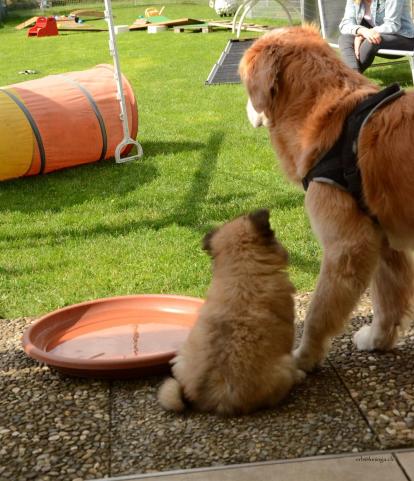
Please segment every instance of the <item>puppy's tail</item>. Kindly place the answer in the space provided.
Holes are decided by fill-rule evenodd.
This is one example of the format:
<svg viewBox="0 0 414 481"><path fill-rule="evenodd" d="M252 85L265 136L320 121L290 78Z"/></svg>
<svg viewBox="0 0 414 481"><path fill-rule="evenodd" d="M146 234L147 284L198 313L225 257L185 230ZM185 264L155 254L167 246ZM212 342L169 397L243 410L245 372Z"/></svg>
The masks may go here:
<svg viewBox="0 0 414 481"><path fill-rule="evenodd" d="M172 378L168 378L161 386L158 392L158 399L162 407L166 410L180 412L185 411L187 404L185 400L183 390L181 386L176 379Z"/></svg>

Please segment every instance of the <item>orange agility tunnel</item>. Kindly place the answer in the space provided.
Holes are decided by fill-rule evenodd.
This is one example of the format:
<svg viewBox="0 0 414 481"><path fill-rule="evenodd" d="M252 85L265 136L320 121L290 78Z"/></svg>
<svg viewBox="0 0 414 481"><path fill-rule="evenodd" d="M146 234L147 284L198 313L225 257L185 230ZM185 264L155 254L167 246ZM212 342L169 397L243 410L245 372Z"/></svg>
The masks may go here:
<svg viewBox="0 0 414 481"><path fill-rule="evenodd" d="M113 66L102 64L88 70L49 76L0 88L0 180L45 173L69 167L113 158L117 145L123 140L123 130ZM138 111L133 91L127 79L122 78L131 137L135 140L138 130ZM132 146L127 146L122 153L126 155Z"/></svg>

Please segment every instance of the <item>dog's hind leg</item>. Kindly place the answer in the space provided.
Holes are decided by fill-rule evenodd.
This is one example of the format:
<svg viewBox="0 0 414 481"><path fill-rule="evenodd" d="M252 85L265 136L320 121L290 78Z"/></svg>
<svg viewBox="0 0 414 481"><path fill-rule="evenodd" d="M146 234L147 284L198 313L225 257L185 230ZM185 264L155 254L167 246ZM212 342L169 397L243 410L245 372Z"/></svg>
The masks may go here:
<svg viewBox="0 0 414 481"><path fill-rule="evenodd" d="M352 198L347 194L334 187L312 182L307 193L306 204L314 231L323 246L323 259L318 283L305 319L304 331L299 348L294 352L298 368L309 371L323 360L329 348L331 338L342 331L345 322L349 317L358 300L367 287L374 272L379 258L383 234L368 217L361 212Z"/></svg>
<svg viewBox="0 0 414 481"><path fill-rule="evenodd" d="M404 324L413 319L414 283L414 264L411 252L393 250L385 240L380 256L380 261L374 275L371 286L371 293L374 311L374 318L371 326L363 326L354 336L354 342L359 350L372 350L376 349L383 350L391 349L395 344L401 331L405 328Z"/></svg>

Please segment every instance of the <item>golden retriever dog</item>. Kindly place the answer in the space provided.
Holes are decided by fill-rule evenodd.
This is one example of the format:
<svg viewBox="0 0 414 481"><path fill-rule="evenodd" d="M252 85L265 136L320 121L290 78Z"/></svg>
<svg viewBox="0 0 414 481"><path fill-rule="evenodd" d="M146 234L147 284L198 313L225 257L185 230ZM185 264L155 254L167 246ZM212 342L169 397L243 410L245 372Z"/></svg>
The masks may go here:
<svg viewBox="0 0 414 481"><path fill-rule="evenodd" d="M261 408L272 407L288 394L294 383L303 377L305 373L297 371L292 354L294 338L294 287L289 280L286 270L288 258L287 252L276 239L269 223L269 211L263 209L235 219L205 236L202 247L212 256L213 278L204 304L187 340L172 361L173 378L166 379L157 394L161 404L166 410L183 411L188 403L195 410L213 412L224 415L236 415L245 414Z"/></svg>
<svg viewBox="0 0 414 481"><path fill-rule="evenodd" d="M305 321L304 331L300 345L294 354L299 368L310 371L325 358L332 338L341 331L361 295L370 284L374 315L372 325L363 326L353 337L358 350L387 350L393 347L404 324L413 314L414 272L411 252L414 244L414 92L409 92L378 108L362 128L356 143L363 198L368 211L363 211L350 193L317 179L310 182L305 199L305 205L313 230L324 250L318 282ZM340 135L347 117L362 100L378 92L379 88L368 79L344 65L313 26L276 29L259 38L245 53L238 69L248 93L248 117L254 126L264 125L268 128L272 144L288 178L298 185L309 171L334 144Z"/></svg>

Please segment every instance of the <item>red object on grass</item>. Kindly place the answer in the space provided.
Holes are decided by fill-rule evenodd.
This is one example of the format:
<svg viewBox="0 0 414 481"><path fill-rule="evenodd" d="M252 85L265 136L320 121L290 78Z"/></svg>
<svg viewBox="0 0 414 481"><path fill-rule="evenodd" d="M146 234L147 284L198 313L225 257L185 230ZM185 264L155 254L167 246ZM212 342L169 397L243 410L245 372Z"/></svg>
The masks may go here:
<svg viewBox="0 0 414 481"><path fill-rule="evenodd" d="M28 37L34 36L41 37L58 35L58 30L56 20L54 17L45 17L41 16L36 20L36 24L28 30Z"/></svg>

